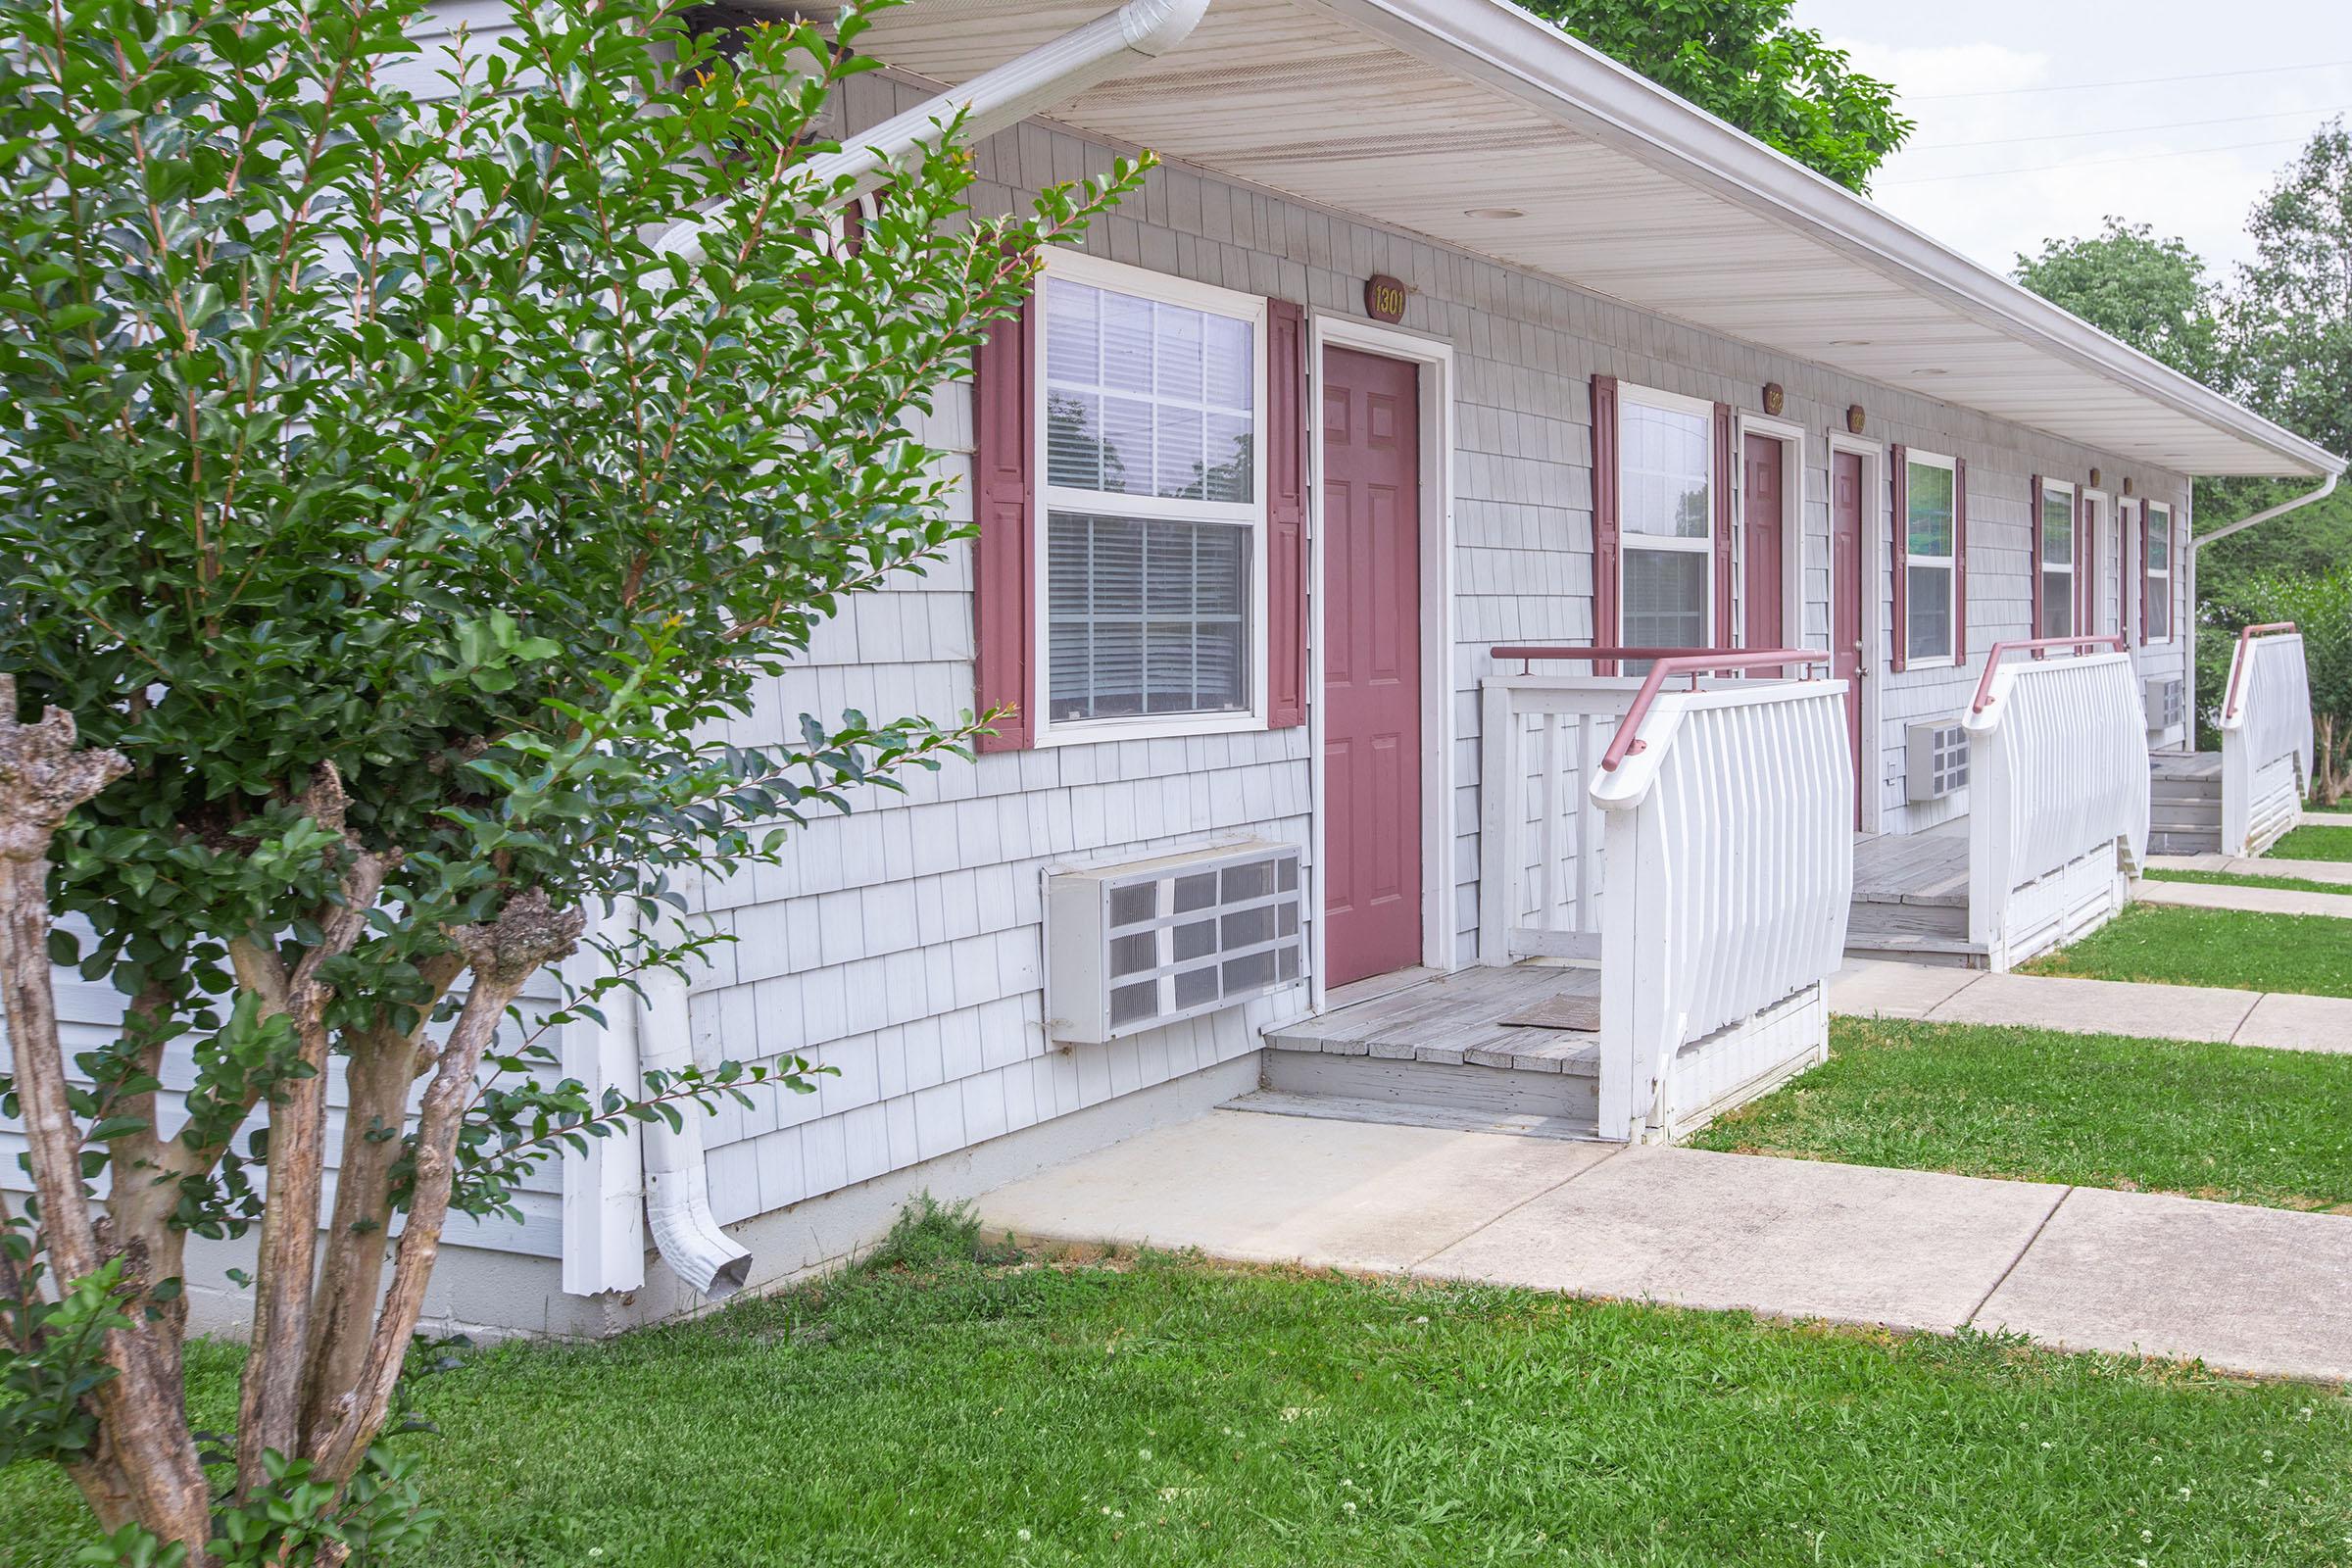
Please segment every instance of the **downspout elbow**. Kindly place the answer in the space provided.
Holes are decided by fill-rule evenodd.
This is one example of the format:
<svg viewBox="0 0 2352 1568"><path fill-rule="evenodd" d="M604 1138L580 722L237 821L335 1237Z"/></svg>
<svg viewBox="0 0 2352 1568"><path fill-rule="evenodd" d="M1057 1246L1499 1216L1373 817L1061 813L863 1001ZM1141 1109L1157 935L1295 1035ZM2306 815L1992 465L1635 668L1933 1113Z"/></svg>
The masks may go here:
<svg viewBox="0 0 2352 1568"><path fill-rule="evenodd" d="M675 1125L659 1115L641 1125L648 1223L657 1250L671 1272L706 1298L716 1301L736 1294L748 1283L752 1254L724 1234L711 1210L699 1106L683 1108ZM645 976L638 1034L642 1068L675 1076L692 1065L686 983L677 973L663 969Z"/></svg>

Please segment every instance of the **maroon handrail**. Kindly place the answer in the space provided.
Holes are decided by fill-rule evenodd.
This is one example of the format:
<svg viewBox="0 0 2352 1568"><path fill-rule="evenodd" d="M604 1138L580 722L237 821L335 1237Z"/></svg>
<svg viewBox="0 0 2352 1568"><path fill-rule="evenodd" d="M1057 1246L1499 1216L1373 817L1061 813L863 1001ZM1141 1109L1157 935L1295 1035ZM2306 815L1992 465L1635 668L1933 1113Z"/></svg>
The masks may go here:
<svg viewBox="0 0 2352 1568"><path fill-rule="evenodd" d="M2240 696L2240 682L2243 668L2246 662L2245 646L2258 635L2284 632L2295 632L2298 628L2295 622L2275 622L2249 625L2241 628L2238 637L2239 648L2232 660L2230 681L2223 714L2225 721L2235 715Z"/></svg>
<svg viewBox="0 0 2352 1568"><path fill-rule="evenodd" d="M1637 737L1639 728L1666 680L1688 675L1695 688L1699 675L1747 668L1829 665L1832 657L1824 651L1781 649L1761 650L1619 647L1570 647L1503 645L1490 649L1493 659L1519 659L1524 666L1533 660L1602 662L1645 660L1653 662L1631 706L1619 723L1601 761L1602 770L1614 772L1628 756L1643 752L1647 746Z"/></svg>
<svg viewBox="0 0 2352 1568"><path fill-rule="evenodd" d="M1982 712L1989 705L1991 684L2002 658L2012 652L2032 652L2036 656L2061 649L2078 652L2085 648L2106 647L2121 654L2129 649L2124 634L2110 634L1997 641L1991 646L1972 706L1972 712Z"/></svg>

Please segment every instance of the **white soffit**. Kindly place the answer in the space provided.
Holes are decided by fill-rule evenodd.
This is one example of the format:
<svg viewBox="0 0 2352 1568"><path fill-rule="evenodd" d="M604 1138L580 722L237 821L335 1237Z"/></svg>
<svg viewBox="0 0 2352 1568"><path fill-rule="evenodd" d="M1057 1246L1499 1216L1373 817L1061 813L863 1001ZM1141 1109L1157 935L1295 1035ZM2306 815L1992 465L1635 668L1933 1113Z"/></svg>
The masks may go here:
<svg viewBox="0 0 2352 1568"><path fill-rule="evenodd" d="M2338 459L2111 339L1499 0L1216 0L1190 40L1175 52L1054 110L1058 122L1485 256L1766 348L2175 471L2204 475L2317 475L2342 469ZM859 47L893 68L955 83L1104 14L1112 0L917 0L879 13ZM1519 209L1518 220L1470 218L1479 208Z"/></svg>

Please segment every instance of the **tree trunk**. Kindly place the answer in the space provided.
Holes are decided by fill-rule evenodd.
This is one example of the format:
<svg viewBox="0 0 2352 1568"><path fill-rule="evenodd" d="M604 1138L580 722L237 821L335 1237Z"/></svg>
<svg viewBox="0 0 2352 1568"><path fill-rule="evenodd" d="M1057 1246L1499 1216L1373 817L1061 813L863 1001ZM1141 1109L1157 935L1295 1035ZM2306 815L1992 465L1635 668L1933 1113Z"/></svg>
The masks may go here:
<svg viewBox="0 0 2352 1568"><path fill-rule="evenodd" d="M78 750L72 716L52 708L35 726L17 723L15 680L0 674L0 993L12 1045L15 1083L40 1209L39 1249L60 1287L89 1278L122 1252L100 1235L82 1176L80 1129L72 1109L49 959L48 846L68 814L128 769L118 754ZM107 1332L101 1356L114 1373L84 1396L99 1427L97 1445L68 1470L107 1529L134 1520L167 1542L186 1544L192 1561L202 1565L210 1536L210 1494L184 1413L175 1346L167 1353L158 1325L133 1314L131 1327ZM142 1260L132 1258L124 1304L134 1306L155 1281L135 1272Z"/></svg>

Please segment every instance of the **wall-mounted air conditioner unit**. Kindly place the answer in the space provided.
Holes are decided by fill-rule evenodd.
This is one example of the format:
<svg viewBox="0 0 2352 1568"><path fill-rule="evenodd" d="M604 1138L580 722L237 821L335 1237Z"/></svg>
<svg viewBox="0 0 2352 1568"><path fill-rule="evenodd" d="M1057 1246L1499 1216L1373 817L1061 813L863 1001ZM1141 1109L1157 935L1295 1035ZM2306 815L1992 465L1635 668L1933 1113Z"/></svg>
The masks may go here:
<svg viewBox="0 0 2352 1568"><path fill-rule="evenodd" d="M1048 1031L1058 1042L1101 1043L1247 1002L1300 979L1304 973L1301 855L1298 846L1252 843L1048 876L1045 900Z"/></svg>
<svg viewBox="0 0 2352 1568"><path fill-rule="evenodd" d="M2146 728L2151 733L2166 731L2180 725L2185 717L2184 703L2184 681L2179 677L2151 677L2142 682Z"/></svg>
<svg viewBox="0 0 2352 1568"><path fill-rule="evenodd" d="M1966 789L1969 782L1969 738L1965 726L1957 720L1913 723L1906 727L1906 772L1907 800L1916 804L1942 800Z"/></svg>

